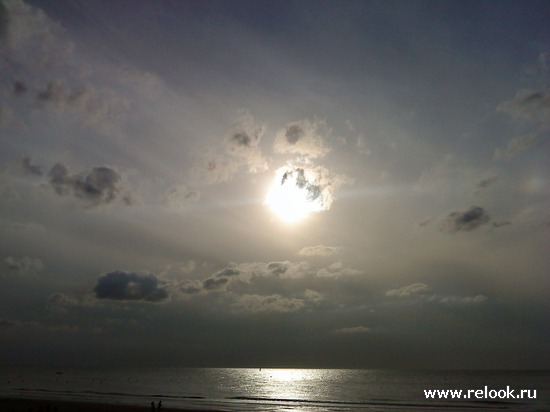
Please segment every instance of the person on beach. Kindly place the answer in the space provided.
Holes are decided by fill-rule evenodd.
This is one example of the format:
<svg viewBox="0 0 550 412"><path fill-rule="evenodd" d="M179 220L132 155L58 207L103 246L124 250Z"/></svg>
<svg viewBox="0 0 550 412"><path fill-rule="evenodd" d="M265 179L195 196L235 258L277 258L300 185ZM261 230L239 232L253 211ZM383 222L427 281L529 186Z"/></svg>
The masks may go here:
<svg viewBox="0 0 550 412"><path fill-rule="evenodd" d="M158 404L158 409L157 407L158 412L160 412L162 407L162 401L159 401Z"/></svg>
<svg viewBox="0 0 550 412"><path fill-rule="evenodd" d="M151 412L155 412L155 405L153 401L151 403Z"/></svg>

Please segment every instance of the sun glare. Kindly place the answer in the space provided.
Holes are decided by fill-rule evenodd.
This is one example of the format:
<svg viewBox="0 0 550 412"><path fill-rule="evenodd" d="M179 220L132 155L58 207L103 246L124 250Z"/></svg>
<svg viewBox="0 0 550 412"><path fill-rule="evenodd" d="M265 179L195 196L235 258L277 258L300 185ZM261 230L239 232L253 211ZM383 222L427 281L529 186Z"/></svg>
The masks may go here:
<svg viewBox="0 0 550 412"><path fill-rule="evenodd" d="M265 203L270 206L274 213L284 221L290 223L296 223L306 218L310 212L319 210L315 197L312 197L311 188L302 183L303 175L286 170L280 169L265 199Z"/></svg>

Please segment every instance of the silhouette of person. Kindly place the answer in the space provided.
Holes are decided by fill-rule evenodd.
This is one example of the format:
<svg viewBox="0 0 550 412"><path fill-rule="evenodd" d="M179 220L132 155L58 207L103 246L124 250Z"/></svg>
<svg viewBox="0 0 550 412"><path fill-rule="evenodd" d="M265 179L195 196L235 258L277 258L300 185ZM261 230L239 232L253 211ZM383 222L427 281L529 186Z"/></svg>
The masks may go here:
<svg viewBox="0 0 550 412"><path fill-rule="evenodd" d="M153 401L151 403L151 412L155 412L155 405Z"/></svg>
<svg viewBox="0 0 550 412"><path fill-rule="evenodd" d="M157 407L158 412L160 412L162 407L162 401L159 401L158 404L158 409Z"/></svg>

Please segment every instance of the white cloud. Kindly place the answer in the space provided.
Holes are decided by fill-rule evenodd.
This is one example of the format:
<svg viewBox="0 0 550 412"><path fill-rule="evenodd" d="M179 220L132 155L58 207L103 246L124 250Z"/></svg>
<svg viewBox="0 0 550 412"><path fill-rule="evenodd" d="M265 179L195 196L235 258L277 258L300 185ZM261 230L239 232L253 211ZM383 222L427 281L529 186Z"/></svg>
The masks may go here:
<svg viewBox="0 0 550 412"><path fill-rule="evenodd" d="M423 283L416 283L396 289L391 289L384 294L389 297L414 301L415 302L433 302L449 306L461 306L478 305L487 301L488 297L484 295L466 296L445 295L428 293L431 291L431 287Z"/></svg>
<svg viewBox="0 0 550 412"><path fill-rule="evenodd" d="M540 141L539 137L535 132L530 134L524 135L511 139L508 143L506 148L499 148L495 149L494 156L494 160L510 160L516 157L520 153L536 146Z"/></svg>
<svg viewBox="0 0 550 412"><path fill-rule="evenodd" d="M421 283L413 283L415 284L408 285L397 289L393 289L386 292L386 296L404 298L418 295L429 291L431 289L428 285Z"/></svg>
<svg viewBox="0 0 550 412"><path fill-rule="evenodd" d="M36 258L31 258L26 256L21 258L6 257L3 262L4 264L10 272L14 272L18 274L30 274L39 272L43 270L44 266L41 260Z"/></svg>
<svg viewBox="0 0 550 412"><path fill-rule="evenodd" d="M249 173L254 174L268 170L268 160L263 156L259 145L265 131L265 125L257 124L249 113L245 112L237 121L237 125L233 127L223 140L224 144L222 147L203 147L200 152L195 158L195 163L189 171L192 184L213 184L231 181L238 172L244 170Z"/></svg>
<svg viewBox="0 0 550 412"><path fill-rule="evenodd" d="M293 298L287 298L277 294L267 296L247 294L238 296L233 306L238 310L243 311L256 313L265 312L269 313L274 312L284 313L297 311L305 307L305 303L303 299Z"/></svg>
<svg viewBox="0 0 550 412"><path fill-rule="evenodd" d="M540 119L547 122L550 115L550 91L539 91L529 90L525 90L521 90L513 99L504 102L498 106L498 110L505 112L514 117L518 117L532 119Z"/></svg>
<svg viewBox="0 0 550 412"><path fill-rule="evenodd" d="M226 145L228 154L236 158L241 163L244 168L248 168L248 172L252 173L256 173L264 171L268 169L268 161L263 157L259 145L265 132L265 126L256 123L250 113L245 112L241 117L236 125L226 138Z"/></svg>
<svg viewBox="0 0 550 412"><path fill-rule="evenodd" d="M319 245L314 246L308 246L301 249L297 254L301 256L329 256L337 254L341 252L342 248L340 247L329 246Z"/></svg>

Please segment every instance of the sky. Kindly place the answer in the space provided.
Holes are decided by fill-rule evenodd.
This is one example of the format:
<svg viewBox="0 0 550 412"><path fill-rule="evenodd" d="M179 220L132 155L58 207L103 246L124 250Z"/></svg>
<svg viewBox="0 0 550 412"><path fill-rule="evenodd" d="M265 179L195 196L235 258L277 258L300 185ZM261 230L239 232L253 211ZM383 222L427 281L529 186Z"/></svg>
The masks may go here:
<svg viewBox="0 0 550 412"><path fill-rule="evenodd" d="M192 366L525 369L550 368L550 76L550 7L547 1L151 1L39 1L3 0L0 6L0 363L6 365L85 366Z"/></svg>

